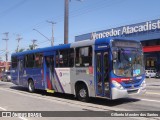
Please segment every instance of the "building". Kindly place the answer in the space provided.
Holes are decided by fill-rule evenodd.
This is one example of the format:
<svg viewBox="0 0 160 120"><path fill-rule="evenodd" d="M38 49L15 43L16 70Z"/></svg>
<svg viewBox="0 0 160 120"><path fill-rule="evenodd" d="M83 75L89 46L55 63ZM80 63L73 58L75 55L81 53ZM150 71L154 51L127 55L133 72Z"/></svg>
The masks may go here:
<svg viewBox="0 0 160 120"><path fill-rule="evenodd" d="M88 40L96 39L100 38L111 37L120 37L124 38L135 39L141 41L143 48L144 53L145 65L146 69L151 69L149 68L155 69L159 71L160 69L160 19L155 19L157 20L153 20L140 23L128 25L123 26L115 28L108 29L106 30L98 31L81 35L77 36L75 36L75 41Z"/></svg>
<svg viewBox="0 0 160 120"><path fill-rule="evenodd" d="M8 61L6 65L6 62L0 61L0 73L6 70L9 70L11 65L10 61L9 63Z"/></svg>

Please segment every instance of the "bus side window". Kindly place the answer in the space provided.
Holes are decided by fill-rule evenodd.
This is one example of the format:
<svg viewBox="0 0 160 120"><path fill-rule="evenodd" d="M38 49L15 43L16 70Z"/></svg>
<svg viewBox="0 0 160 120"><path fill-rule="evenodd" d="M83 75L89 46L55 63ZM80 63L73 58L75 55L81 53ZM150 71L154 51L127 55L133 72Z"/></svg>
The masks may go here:
<svg viewBox="0 0 160 120"><path fill-rule="evenodd" d="M79 50L80 52L80 48L76 48L75 52L76 51L75 61L75 65L76 67L80 67L81 61L80 54Z"/></svg>
<svg viewBox="0 0 160 120"><path fill-rule="evenodd" d="M57 51L56 54L56 67L59 67L59 51Z"/></svg>
<svg viewBox="0 0 160 120"><path fill-rule="evenodd" d="M68 57L68 61L69 67L73 67L74 65L74 49L72 48L73 49L69 49L68 53L69 51Z"/></svg>
<svg viewBox="0 0 160 120"><path fill-rule="evenodd" d="M17 60L18 62L17 57L11 57L12 64L12 68L17 68Z"/></svg>
<svg viewBox="0 0 160 120"><path fill-rule="evenodd" d="M34 66L35 57L34 54L28 54L28 56L27 54L25 58L26 64L26 68L33 68Z"/></svg>
<svg viewBox="0 0 160 120"><path fill-rule="evenodd" d="M62 50L60 51L59 52L59 67L68 67L68 50Z"/></svg>
<svg viewBox="0 0 160 120"><path fill-rule="evenodd" d="M74 50L72 47L71 49L67 49L61 50L59 51L59 55L58 55L56 60L58 60L56 63L58 62L59 63L59 67L73 67L74 65Z"/></svg>
<svg viewBox="0 0 160 120"><path fill-rule="evenodd" d="M90 46L89 49L89 54L88 58L89 66L92 66L92 61L93 55L92 51L93 53L92 48L92 46Z"/></svg>
<svg viewBox="0 0 160 120"><path fill-rule="evenodd" d="M39 68L42 67L43 60L43 56L42 53L39 53L35 54L35 67Z"/></svg>
<svg viewBox="0 0 160 120"><path fill-rule="evenodd" d="M76 48L76 67L87 67L92 65L92 46L87 46L89 47Z"/></svg>

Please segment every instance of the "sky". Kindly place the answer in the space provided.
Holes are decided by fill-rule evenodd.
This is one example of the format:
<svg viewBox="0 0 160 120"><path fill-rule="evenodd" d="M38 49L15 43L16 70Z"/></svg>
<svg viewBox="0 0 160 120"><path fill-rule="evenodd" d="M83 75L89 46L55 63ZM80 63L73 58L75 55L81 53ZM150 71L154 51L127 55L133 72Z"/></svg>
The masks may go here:
<svg viewBox="0 0 160 120"><path fill-rule="evenodd" d="M44 36L51 40L52 34L52 27L51 23L46 22L47 20L55 22L54 27L54 45L64 44L64 0L0 0L0 56L4 61L5 59L6 42L3 39L7 38L4 33L9 31L8 41L8 45L9 61L10 59L10 55L16 51L17 45L17 36L19 35L22 39L20 42L20 48L28 49L34 39L38 41L36 43L38 48L48 47L51 46L51 42L44 37ZM87 33L99 31L122 26L127 25L143 22L160 18L160 10L159 8L160 4L160 0L79 0L81 1L75 0L70 0L69 5L69 43L75 42L75 36ZM44 35L43 36L33 29L37 30Z"/></svg>

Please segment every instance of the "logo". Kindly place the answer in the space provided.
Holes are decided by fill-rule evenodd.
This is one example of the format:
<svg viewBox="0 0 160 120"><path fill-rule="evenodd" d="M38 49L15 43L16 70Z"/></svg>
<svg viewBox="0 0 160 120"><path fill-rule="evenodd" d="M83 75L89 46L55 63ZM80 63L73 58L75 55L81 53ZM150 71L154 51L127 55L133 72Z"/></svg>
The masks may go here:
<svg viewBox="0 0 160 120"><path fill-rule="evenodd" d="M11 112L2 112L2 117L12 117L11 114Z"/></svg>

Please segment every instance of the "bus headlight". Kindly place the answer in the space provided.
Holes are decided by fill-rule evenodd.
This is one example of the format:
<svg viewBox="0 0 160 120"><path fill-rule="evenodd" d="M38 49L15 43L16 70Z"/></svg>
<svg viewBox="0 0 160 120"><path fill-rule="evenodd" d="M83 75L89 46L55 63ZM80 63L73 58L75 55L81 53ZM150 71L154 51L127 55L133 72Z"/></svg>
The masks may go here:
<svg viewBox="0 0 160 120"><path fill-rule="evenodd" d="M141 85L141 87L146 87L146 83L145 80L144 80Z"/></svg>
<svg viewBox="0 0 160 120"><path fill-rule="evenodd" d="M112 83L115 87L121 90L124 89L122 85L119 83L113 80Z"/></svg>

